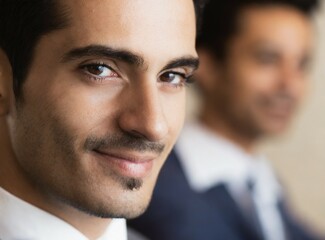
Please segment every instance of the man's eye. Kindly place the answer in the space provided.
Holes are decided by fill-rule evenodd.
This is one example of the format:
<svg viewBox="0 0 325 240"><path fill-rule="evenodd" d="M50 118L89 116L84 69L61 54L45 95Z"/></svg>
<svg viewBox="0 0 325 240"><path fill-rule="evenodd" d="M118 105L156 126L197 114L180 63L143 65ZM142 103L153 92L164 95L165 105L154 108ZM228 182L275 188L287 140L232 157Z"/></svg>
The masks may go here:
<svg viewBox="0 0 325 240"><path fill-rule="evenodd" d="M163 73L160 77L160 81L162 82L171 84L177 86L181 86L185 84L187 80L187 78L184 74L173 72L165 72L167 73Z"/></svg>
<svg viewBox="0 0 325 240"><path fill-rule="evenodd" d="M118 77L119 75L109 67L103 64L90 64L82 66L82 68L86 73L91 75L92 76L96 78L105 78L114 77Z"/></svg>

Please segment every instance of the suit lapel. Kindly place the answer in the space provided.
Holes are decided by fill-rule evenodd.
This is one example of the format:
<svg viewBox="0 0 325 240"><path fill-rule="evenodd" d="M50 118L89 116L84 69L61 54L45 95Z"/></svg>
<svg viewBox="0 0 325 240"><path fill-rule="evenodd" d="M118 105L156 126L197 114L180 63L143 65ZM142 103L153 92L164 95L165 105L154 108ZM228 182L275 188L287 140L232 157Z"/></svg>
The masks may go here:
<svg viewBox="0 0 325 240"><path fill-rule="evenodd" d="M256 240L262 240L263 238L259 232L246 220L236 202L232 197L224 184L220 184L208 190L205 194L209 205L210 204L212 208L217 208L219 213L223 216L220 216L229 224L231 229L236 232L238 232L238 236L245 236L245 239Z"/></svg>

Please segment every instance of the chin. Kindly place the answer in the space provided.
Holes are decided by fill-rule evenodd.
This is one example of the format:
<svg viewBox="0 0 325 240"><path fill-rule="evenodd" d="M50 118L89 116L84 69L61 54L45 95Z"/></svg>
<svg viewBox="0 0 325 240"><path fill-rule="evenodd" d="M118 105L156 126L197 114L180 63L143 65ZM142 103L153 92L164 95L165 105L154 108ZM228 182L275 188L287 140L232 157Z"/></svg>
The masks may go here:
<svg viewBox="0 0 325 240"><path fill-rule="evenodd" d="M141 202L129 201L124 202L124 204L122 203L120 203L118 207L112 213L112 209L109 209L109 211L106 217L113 218L119 218L132 219L138 217L144 213L147 209L149 205L149 200L144 201L142 200Z"/></svg>
<svg viewBox="0 0 325 240"><path fill-rule="evenodd" d="M128 219L135 218L139 216L144 213L147 208L149 204L150 199L144 199L141 193L129 192L130 193L123 192L125 193L119 195L119 197L113 198L87 199L83 199L81 198L77 199L63 200L64 203L69 205L74 208L90 216L107 219L110 218L124 218Z"/></svg>

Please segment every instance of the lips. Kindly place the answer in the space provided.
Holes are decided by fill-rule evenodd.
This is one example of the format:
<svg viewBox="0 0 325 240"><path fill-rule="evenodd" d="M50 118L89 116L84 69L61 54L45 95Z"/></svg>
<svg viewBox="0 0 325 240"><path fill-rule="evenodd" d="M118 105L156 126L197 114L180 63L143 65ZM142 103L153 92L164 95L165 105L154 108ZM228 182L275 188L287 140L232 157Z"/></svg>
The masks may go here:
<svg viewBox="0 0 325 240"><path fill-rule="evenodd" d="M276 118L285 119L290 118L294 110L292 105L274 105L276 106L272 106L268 109L269 115Z"/></svg>
<svg viewBox="0 0 325 240"><path fill-rule="evenodd" d="M266 109L270 114L270 115L275 117L278 118L286 118L291 116L291 115L294 111L296 106L296 102L295 98L287 94L279 94L274 97L270 98L264 99L262 107Z"/></svg>
<svg viewBox="0 0 325 240"><path fill-rule="evenodd" d="M112 170L120 175L125 177L136 178L143 178L149 175L153 167L154 161L158 156L151 154L127 153L126 152L120 153L111 152L104 150L94 150L95 155L101 163L107 166Z"/></svg>

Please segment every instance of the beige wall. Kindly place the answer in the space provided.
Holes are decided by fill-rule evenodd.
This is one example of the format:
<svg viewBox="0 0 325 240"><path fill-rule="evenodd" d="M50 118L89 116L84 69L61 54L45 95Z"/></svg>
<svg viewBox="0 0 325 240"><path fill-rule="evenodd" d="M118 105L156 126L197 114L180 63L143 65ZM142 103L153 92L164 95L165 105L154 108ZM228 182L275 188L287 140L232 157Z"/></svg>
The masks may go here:
<svg viewBox="0 0 325 240"><path fill-rule="evenodd" d="M270 141L262 146L261 148L272 161L289 194L291 203L296 209L299 215L317 229L325 234L325 3L323 3L322 11L318 15L316 20L317 30L317 39L318 45L316 51L316 58L314 67L311 75L311 86L310 93L294 124L290 130L286 135ZM188 103L188 118L192 117L198 104L195 96L191 92Z"/></svg>

